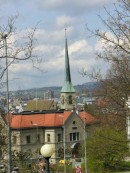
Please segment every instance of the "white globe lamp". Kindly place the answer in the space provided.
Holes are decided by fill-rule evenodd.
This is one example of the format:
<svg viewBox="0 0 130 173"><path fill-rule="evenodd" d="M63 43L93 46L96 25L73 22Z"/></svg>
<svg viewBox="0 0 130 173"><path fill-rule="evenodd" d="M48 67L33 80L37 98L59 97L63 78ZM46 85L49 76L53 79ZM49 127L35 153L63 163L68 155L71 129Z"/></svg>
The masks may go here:
<svg viewBox="0 0 130 173"><path fill-rule="evenodd" d="M42 146L40 151L43 157L45 158L46 162L46 173L50 173L49 164L49 160L52 155L54 152L54 151L51 145L50 144L46 144Z"/></svg>

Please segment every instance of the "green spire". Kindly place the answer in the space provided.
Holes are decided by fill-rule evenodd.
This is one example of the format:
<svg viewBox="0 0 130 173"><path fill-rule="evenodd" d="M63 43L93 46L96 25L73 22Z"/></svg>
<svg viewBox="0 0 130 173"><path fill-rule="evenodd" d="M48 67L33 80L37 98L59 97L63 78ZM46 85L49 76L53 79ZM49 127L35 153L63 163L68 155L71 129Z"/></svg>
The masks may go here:
<svg viewBox="0 0 130 173"><path fill-rule="evenodd" d="M69 81L67 82L71 83L71 79L70 70L69 60L68 49L67 44L67 40L65 37L65 81Z"/></svg>
<svg viewBox="0 0 130 173"><path fill-rule="evenodd" d="M70 69L69 61L68 48L66 34L66 28L65 30L65 77L64 86L62 88L61 93L68 92L74 92L72 93L76 92L71 82L71 78Z"/></svg>

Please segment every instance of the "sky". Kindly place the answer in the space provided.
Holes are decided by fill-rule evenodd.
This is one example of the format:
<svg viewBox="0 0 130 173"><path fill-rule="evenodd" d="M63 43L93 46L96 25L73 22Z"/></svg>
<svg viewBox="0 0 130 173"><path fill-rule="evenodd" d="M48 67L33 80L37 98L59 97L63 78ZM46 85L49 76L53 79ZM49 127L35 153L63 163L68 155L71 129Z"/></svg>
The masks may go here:
<svg viewBox="0 0 130 173"><path fill-rule="evenodd" d="M37 29L35 35L36 40L35 47L38 53L38 55L42 61L40 61L40 64L35 64L40 70L35 69L30 61L15 63L9 67L9 90L21 90L25 89L45 87L54 86L63 86L64 80L64 69L65 63L64 59L65 43L65 26L67 30L68 49L71 73L71 77L73 85L82 84L91 80L82 76L79 72L84 68L90 72L93 68L100 69L103 74L105 74L108 67L106 63L101 60L97 60L95 53L96 51L101 49L100 41L95 38L88 38L89 34L86 29L86 23L90 29L95 29L100 28L103 32L105 29L98 16L99 14L105 18L106 14L103 7L105 7L109 10L113 11L113 4L116 0L90 0L92 1L84 0L0 0L0 20L6 24L8 17L13 16L18 14L18 18L15 24L17 28L17 32L25 31L27 29L33 28L37 25Z"/></svg>

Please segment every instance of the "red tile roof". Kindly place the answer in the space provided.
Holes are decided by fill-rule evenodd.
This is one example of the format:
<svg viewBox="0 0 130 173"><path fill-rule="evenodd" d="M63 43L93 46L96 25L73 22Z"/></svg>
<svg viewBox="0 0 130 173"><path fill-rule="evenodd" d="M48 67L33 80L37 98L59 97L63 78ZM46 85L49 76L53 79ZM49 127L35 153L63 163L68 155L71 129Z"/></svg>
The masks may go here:
<svg viewBox="0 0 130 173"><path fill-rule="evenodd" d="M94 117L90 114L84 111L81 111L80 114L80 118L84 121L85 121L86 124L90 124L96 122L96 118Z"/></svg>
<svg viewBox="0 0 130 173"><path fill-rule="evenodd" d="M55 127L62 126L63 124L63 122L65 122L71 114L73 112L69 111L65 111L61 113L43 113L23 114L11 114L10 120L11 124L11 128L22 128L45 127ZM86 123L87 124L91 123L95 121L95 118L91 115L83 111L84 112L80 112L80 117L84 122L84 118Z"/></svg>
<svg viewBox="0 0 130 173"><path fill-rule="evenodd" d="M23 114L25 115L20 114L16 115L15 113L15 115L11 114L11 128L29 128L29 127L31 128L35 126L35 127L39 126L37 127L45 127L43 126L48 127L46 126L51 127L62 126L63 124L70 115L71 113L70 111L66 111L62 113L57 113L41 114L43 113L39 114L31 114L27 115Z"/></svg>

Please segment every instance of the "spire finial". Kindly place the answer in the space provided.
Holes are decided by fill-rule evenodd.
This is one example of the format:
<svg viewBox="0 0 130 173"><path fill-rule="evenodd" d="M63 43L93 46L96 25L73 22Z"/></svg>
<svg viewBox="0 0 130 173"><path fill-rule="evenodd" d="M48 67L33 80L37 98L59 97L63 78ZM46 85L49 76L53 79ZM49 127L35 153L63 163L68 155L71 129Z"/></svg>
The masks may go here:
<svg viewBox="0 0 130 173"><path fill-rule="evenodd" d="M65 23L65 40L67 37L67 27Z"/></svg>

